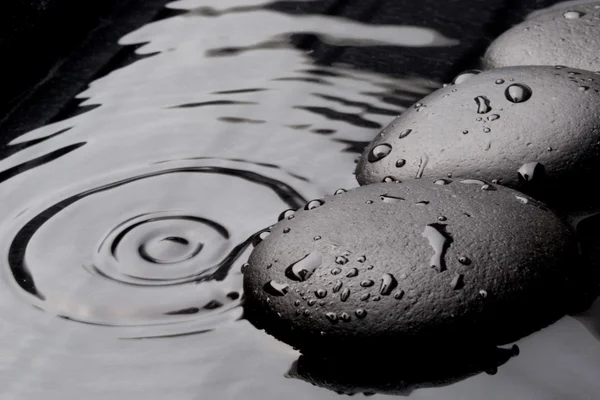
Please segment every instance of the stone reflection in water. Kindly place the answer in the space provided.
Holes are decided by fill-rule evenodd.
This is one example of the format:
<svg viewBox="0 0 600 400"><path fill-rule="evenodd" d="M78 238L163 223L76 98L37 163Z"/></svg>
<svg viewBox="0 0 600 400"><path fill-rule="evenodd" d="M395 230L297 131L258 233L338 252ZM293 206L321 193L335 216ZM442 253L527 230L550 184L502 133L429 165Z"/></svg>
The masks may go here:
<svg viewBox="0 0 600 400"><path fill-rule="evenodd" d="M164 399L225 398L264 398L264 384L270 384L269 398L289 397L290 381L271 382L297 354L241 321L241 268L252 246L248 238L273 222L282 210L300 207L308 199L321 197L339 188L356 186L352 171L355 152L406 106L438 86L425 79L393 79L339 65L315 67L308 55L289 44L292 34L313 34L328 43L361 45L446 46L455 43L431 30L417 27L375 27L329 16L296 17L261 9L257 1L182 1L170 5L191 12L149 24L123 38L122 45L143 45L135 51L149 56L97 79L78 97L85 112L21 135L0 151L0 254L5 255L0 278L0 354L0 397L24 399L83 397L87 399L124 398ZM198 8L211 6L222 10L209 17ZM315 394L301 389L297 399Z"/></svg>

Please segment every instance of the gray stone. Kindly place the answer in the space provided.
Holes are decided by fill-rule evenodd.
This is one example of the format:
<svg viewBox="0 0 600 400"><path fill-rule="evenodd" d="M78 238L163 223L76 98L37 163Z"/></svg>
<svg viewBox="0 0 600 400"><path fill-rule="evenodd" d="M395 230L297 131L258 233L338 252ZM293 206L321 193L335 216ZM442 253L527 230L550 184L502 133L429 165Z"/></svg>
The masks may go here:
<svg viewBox="0 0 600 400"><path fill-rule="evenodd" d="M244 272L245 314L248 320L275 337L306 352L367 352L378 348L389 352L421 346L457 346L461 343L504 344L535 331L559 318L566 312L578 270L575 243L570 229L541 203L512 189L471 180L446 180L443 184L426 179L396 183L381 183L360 187L322 200L296 212L292 219L284 218L258 240Z"/></svg>
<svg viewBox="0 0 600 400"><path fill-rule="evenodd" d="M488 48L484 56L483 61L485 68L493 68L522 65L562 65L594 71L600 70L600 2L572 5L558 9L545 11L513 27L498 37Z"/></svg>
<svg viewBox="0 0 600 400"><path fill-rule="evenodd" d="M379 182L388 177L401 181L421 177L425 178L466 177L494 181L527 193L553 206L573 209L598 204L600 193L594 194L590 187L600 172L600 74L576 69L545 66L522 66L493 69L472 75L460 83L442 88L427 96L394 120L367 146L356 167L357 181L362 185Z"/></svg>

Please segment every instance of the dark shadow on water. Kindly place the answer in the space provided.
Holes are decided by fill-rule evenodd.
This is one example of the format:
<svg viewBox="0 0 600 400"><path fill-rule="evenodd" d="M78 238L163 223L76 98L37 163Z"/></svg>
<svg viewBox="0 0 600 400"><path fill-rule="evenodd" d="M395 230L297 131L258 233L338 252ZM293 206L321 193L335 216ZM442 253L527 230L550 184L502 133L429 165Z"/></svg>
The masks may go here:
<svg viewBox="0 0 600 400"><path fill-rule="evenodd" d="M379 393L381 394L409 396L415 389L447 386L484 372L495 375L497 369L519 353L519 348L514 344L511 348L481 347L469 349L461 348L453 348L434 351L421 351L410 354L404 352L396 354L392 352L375 357L371 354L362 357L350 356L324 358L302 355L292 364L285 377L298 379L335 392L339 394L351 395L362 393L366 395Z"/></svg>

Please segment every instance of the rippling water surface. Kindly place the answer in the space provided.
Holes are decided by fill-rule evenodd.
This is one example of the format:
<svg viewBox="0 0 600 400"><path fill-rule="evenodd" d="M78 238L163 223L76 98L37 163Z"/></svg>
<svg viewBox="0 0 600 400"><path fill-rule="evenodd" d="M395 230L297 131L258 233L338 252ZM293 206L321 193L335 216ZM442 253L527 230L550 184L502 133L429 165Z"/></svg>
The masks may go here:
<svg viewBox="0 0 600 400"><path fill-rule="evenodd" d="M0 151L0 252L3 256L0 273L0 398L173 399L334 399L338 394L293 378L298 352L259 331L242 319L241 267L251 250L250 235L273 223L281 210L299 207L338 188L357 186L352 173L357 152L392 118L441 84L422 77L400 79L358 71L347 65L318 66L307 53L290 44L292 35L310 34L331 45L443 47L458 41L421 26L374 26L325 15L293 16L264 9L258 0L219 1L185 0L170 4L182 14L147 25L121 39L121 45L143 45L135 51L146 56L95 81L78 97L87 111L21 135ZM600 346L579 322L566 318L553 326L522 341L520 355L503 365L496 376L480 375L445 387L404 391L417 399L562 399L561 393L599 393Z"/></svg>

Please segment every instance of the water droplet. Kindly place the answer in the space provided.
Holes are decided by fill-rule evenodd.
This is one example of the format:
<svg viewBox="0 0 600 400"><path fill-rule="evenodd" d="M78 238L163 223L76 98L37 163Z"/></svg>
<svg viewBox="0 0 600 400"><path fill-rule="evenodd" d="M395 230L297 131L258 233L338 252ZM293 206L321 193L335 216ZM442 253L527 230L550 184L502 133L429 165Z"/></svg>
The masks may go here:
<svg viewBox="0 0 600 400"><path fill-rule="evenodd" d="M360 256L358 259L357 257L357 262L362 263L364 263L366 261L366 257L367 256L364 255Z"/></svg>
<svg viewBox="0 0 600 400"><path fill-rule="evenodd" d="M528 204L528 199L524 197L520 196L515 196L516 198L517 199L523 203L524 204Z"/></svg>
<svg viewBox="0 0 600 400"><path fill-rule="evenodd" d="M468 70L463 72L458 75L453 79L452 84L456 85L462 83L466 81L474 76L478 75L482 71L475 69L471 70Z"/></svg>
<svg viewBox="0 0 600 400"><path fill-rule="evenodd" d="M390 196L386 194L387 195L381 195L380 198L382 202L390 204L392 203L396 203L400 201L404 201L405 199L400 197Z"/></svg>
<svg viewBox="0 0 600 400"><path fill-rule="evenodd" d="M382 282L380 288L380 294L386 296L390 294L392 290L396 288L398 284L397 280L395 278L392 274L388 273L384 273L382 277Z"/></svg>
<svg viewBox="0 0 600 400"><path fill-rule="evenodd" d="M359 272L357 268L353 268L349 270L349 271L346 275L346 277L355 277L357 276Z"/></svg>
<svg viewBox="0 0 600 400"><path fill-rule="evenodd" d="M459 182L466 184L472 184L483 185L487 184L484 181L475 179L464 179L466 180L462 180Z"/></svg>
<svg viewBox="0 0 600 400"><path fill-rule="evenodd" d="M269 269L273 266L272 265L270 262L269 264L267 264L266 268Z"/></svg>
<svg viewBox="0 0 600 400"><path fill-rule="evenodd" d="M351 318L349 314L344 312L340 315L340 319L345 322L347 322L351 320Z"/></svg>
<svg viewBox="0 0 600 400"><path fill-rule="evenodd" d="M460 256L458 259L459 262L464 265L469 265L471 264L471 260L465 256Z"/></svg>
<svg viewBox="0 0 600 400"><path fill-rule="evenodd" d="M241 267L241 273L244 274L246 272L250 265L248 264L250 263L244 263Z"/></svg>
<svg viewBox="0 0 600 400"><path fill-rule="evenodd" d="M294 304L295 306L299 306L301 304L300 300L295 300Z"/></svg>
<svg viewBox="0 0 600 400"><path fill-rule="evenodd" d="M335 263L339 265L345 265L348 261L349 260L345 257L343 256L339 256L335 258Z"/></svg>
<svg viewBox="0 0 600 400"><path fill-rule="evenodd" d="M334 195L339 195L347 192L347 190L342 188L338 189L334 192Z"/></svg>
<svg viewBox="0 0 600 400"><path fill-rule="evenodd" d="M303 314L304 316L308 316L310 315L310 311L308 310L304 310Z"/></svg>
<svg viewBox="0 0 600 400"><path fill-rule="evenodd" d="M375 267L373 265L369 265L367 268L369 270L371 270Z"/></svg>
<svg viewBox="0 0 600 400"><path fill-rule="evenodd" d="M490 102L488 98L484 96L478 96L474 98L474 100L477 106L477 113L480 114L484 114L488 113L492 109L490 105Z"/></svg>
<svg viewBox="0 0 600 400"><path fill-rule="evenodd" d="M451 282L451 286L453 290L457 290L461 289L464 285L464 276L461 274L456 274L453 278Z"/></svg>
<svg viewBox="0 0 600 400"><path fill-rule="evenodd" d="M401 168L402 167L406 164L406 160L404 159L400 159L398 160L397 160L395 165L397 168Z"/></svg>
<svg viewBox="0 0 600 400"><path fill-rule="evenodd" d="M585 15L585 13L579 11L575 11L569 10L571 11L568 11L563 14L565 19L572 20L578 19Z"/></svg>
<svg viewBox="0 0 600 400"><path fill-rule="evenodd" d="M306 210L312 210L321 206L325 203L323 200L317 199L315 200L313 200L307 203L304 208Z"/></svg>
<svg viewBox="0 0 600 400"><path fill-rule="evenodd" d="M320 253L315 251L310 253L288 267L285 271L285 275L290 279L297 281L303 281L307 280L322 263L322 257Z"/></svg>
<svg viewBox="0 0 600 400"><path fill-rule="evenodd" d="M439 185L446 185L452 182L451 180L445 179L439 179L435 181L434 184Z"/></svg>
<svg viewBox="0 0 600 400"><path fill-rule="evenodd" d="M327 295L327 290L325 289L317 289L315 292L316 297L320 299L325 298Z"/></svg>
<svg viewBox="0 0 600 400"><path fill-rule="evenodd" d="M394 293L393 297L398 300L402 299L404 295L404 291L403 290L399 290Z"/></svg>
<svg viewBox="0 0 600 400"><path fill-rule="evenodd" d="M374 285L374 281L369 279L368 280L364 280L360 282L360 286L363 287L370 287Z"/></svg>
<svg viewBox="0 0 600 400"><path fill-rule="evenodd" d="M405 129L400 133L399 138L401 139L406 137L413 131L410 129Z"/></svg>
<svg viewBox="0 0 600 400"><path fill-rule="evenodd" d="M484 127L483 130L484 133L488 133L492 131L491 130L489 127Z"/></svg>
<svg viewBox="0 0 600 400"><path fill-rule="evenodd" d="M497 84L503 84L505 81L502 79L498 79L494 82Z"/></svg>
<svg viewBox="0 0 600 400"><path fill-rule="evenodd" d="M426 226L422 234L422 236L428 240L430 245L433 249L434 253L430 260L430 266L437 269L440 273L446 269L443 257L445 250L449 242L448 238L441 232L445 227L445 225L439 224L431 224Z"/></svg>
<svg viewBox="0 0 600 400"><path fill-rule="evenodd" d="M368 154L368 162L372 163L380 160L384 158L388 155L389 155L392 149L392 146L386 143L382 144L380 144L374 147Z"/></svg>
<svg viewBox="0 0 600 400"><path fill-rule="evenodd" d="M416 108L422 107L423 105L422 103L418 102L416 103L415 103L413 107Z"/></svg>
<svg viewBox="0 0 600 400"><path fill-rule="evenodd" d="M288 227L287 227L283 229L283 233L285 234L290 232L292 230Z"/></svg>
<svg viewBox="0 0 600 400"><path fill-rule="evenodd" d="M589 90L590 88L587 86L579 86L578 89L580 91L585 92Z"/></svg>
<svg viewBox="0 0 600 400"><path fill-rule="evenodd" d="M338 280L337 280L334 285L333 290L332 288L333 293L337 293L340 289L341 290L343 284L342 281Z"/></svg>
<svg viewBox="0 0 600 400"><path fill-rule="evenodd" d="M469 133L469 131L467 130L463 130L462 133L463 134L465 135Z"/></svg>
<svg viewBox="0 0 600 400"><path fill-rule="evenodd" d="M341 293L340 296L341 301L343 302L347 301L350 295L350 291L348 288L344 288Z"/></svg>
<svg viewBox="0 0 600 400"><path fill-rule="evenodd" d="M480 290L478 293L480 297L484 299L487 298L488 294L486 290Z"/></svg>
<svg viewBox="0 0 600 400"><path fill-rule="evenodd" d="M373 297L372 300L375 301L380 301L381 299L381 297L377 295Z"/></svg>
<svg viewBox="0 0 600 400"><path fill-rule="evenodd" d="M361 295L360 299L361 301L365 301L369 299L370 295L370 293L366 293L362 295Z"/></svg>
<svg viewBox="0 0 600 400"><path fill-rule="evenodd" d="M512 84L506 88L505 93L505 97L510 101L514 103L521 103L526 101L530 98L532 94L532 90L528 86L521 84Z"/></svg>
<svg viewBox="0 0 600 400"><path fill-rule="evenodd" d="M313 306L316 304L316 300L314 299L310 299L307 301L307 305L312 307Z"/></svg>
<svg viewBox="0 0 600 400"><path fill-rule="evenodd" d="M483 118L481 117L477 117L476 120L478 122L482 121Z"/></svg>
<svg viewBox="0 0 600 400"><path fill-rule="evenodd" d="M336 267L331 270L331 274L334 275L338 275L342 270L340 268Z"/></svg>
<svg viewBox="0 0 600 400"><path fill-rule="evenodd" d="M255 247L259 245L264 239L270 235L270 233L269 229L266 229L260 232L255 235L252 241L252 245Z"/></svg>
<svg viewBox="0 0 600 400"><path fill-rule="evenodd" d="M439 220L437 221L442 221L442 222L447 220L447 217L443 216L439 216L437 219Z"/></svg>
<svg viewBox="0 0 600 400"><path fill-rule="evenodd" d="M489 121L493 121L498 119L501 117L497 114L492 114L487 117L488 122Z"/></svg>
<svg viewBox="0 0 600 400"><path fill-rule="evenodd" d="M358 309L355 311L355 315L359 318L361 319L367 316L367 311L363 309Z"/></svg>
<svg viewBox="0 0 600 400"><path fill-rule="evenodd" d="M279 215L278 220L278 221L282 221L284 219L292 219L288 217L295 215L295 210L291 209L289 209L284 211Z"/></svg>
<svg viewBox="0 0 600 400"><path fill-rule="evenodd" d="M519 168L518 173L519 180L523 183L532 182L532 181L541 179L545 175L545 170L542 164L537 162L531 162L523 165Z"/></svg>
<svg viewBox="0 0 600 400"><path fill-rule="evenodd" d="M494 191L498 190L494 186L487 184L484 185L480 188L485 191Z"/></svg>
<svg viewBox="0 0 600 400"><path fill-rule="evenodd" d="M382 182L385 183L391 183L395 182L395 179L394 178L390 176L387 176L383 178Z"/></svg>
<svg viewBox="0 0 600 400"><path fill-rule="evenodd" d="M427 155L423 154L420 158L418 170L416 174L415 178L421 178L423 175L424 171L429 159Z"/></svg>
<svg viewBox="0 0 600 400"><path fill-rule="evenodd" d="M368 200L364 203L369 204L373 204L373 201L372 200Z"/></svg>
<svg viewBox="0 0 600 400"><path fill-rule="evenodd" d="M318 235L314 237L313 240L316 241L320 240L321 238L322 237Z"/></svg>

